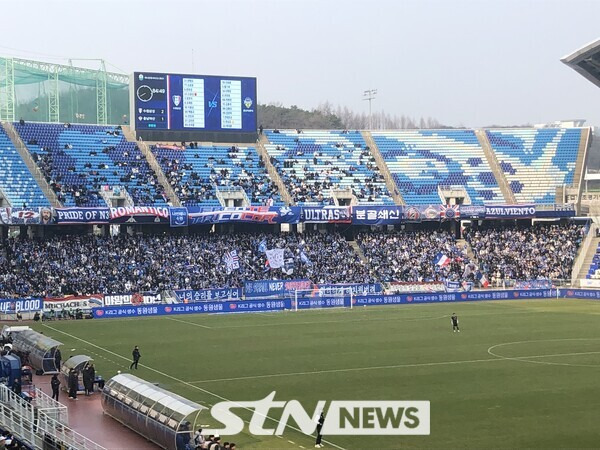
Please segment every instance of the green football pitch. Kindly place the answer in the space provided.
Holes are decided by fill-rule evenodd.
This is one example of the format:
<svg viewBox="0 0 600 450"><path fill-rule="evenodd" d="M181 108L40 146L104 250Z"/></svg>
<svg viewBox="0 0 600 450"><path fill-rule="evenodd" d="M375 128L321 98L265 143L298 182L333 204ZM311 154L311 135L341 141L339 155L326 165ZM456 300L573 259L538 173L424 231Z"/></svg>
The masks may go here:
<svg viewBox="0 0 600 450"><path fill-rule="evenodd" d="M431 402L431 432L429 436L324 436L326 448L496 448L535 447L540 448L599 447L600 441L600 301L557 299L375 307L297 312L214 315L186 315L154 318L48 322L35 327L64 343L63 359L75 354L87 354L95 359L98 373L109 379L119 370L128 373L132 347L139 344L142 356L140 368L134 374L208 407L224 399L236 401L256 401L276 390L275 400L299 400L311 414L319 400L427 400ZM315 438L288 427L282 437L250 435L246 425L243 434L222 437L238 444L238 448L313 448ZM460 319L461 333L452 333L449 317L455 311ZM276 419L281 410L271 410L268 415ZM241 411L240 416L249 421L251 413ZM276 424L267 419L265 426L275 428ZM207 424L218 425L207 416Z"/></svg>

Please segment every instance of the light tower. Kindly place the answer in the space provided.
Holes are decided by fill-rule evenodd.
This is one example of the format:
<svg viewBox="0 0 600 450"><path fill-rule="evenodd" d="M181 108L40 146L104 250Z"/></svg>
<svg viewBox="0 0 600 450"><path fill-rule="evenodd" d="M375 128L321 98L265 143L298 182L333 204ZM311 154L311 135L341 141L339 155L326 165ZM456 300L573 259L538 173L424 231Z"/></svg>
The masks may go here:
<svg viewBox="0 0 600 450"><path fill-rule="evenodd" d="M363 100L368 100L369 102L369 130L372 130L372 100L375 99L377 93L377 89L372 89L368 90L365 90L363 94Z"/></svg>

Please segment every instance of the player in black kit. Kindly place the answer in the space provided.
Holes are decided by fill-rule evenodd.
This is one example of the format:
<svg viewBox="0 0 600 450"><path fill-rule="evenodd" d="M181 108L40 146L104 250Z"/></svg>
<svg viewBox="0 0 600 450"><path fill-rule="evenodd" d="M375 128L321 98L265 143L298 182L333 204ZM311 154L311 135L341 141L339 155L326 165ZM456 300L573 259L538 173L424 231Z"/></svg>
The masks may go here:
<svg viewBox="0 0 600 450"><path fill-rule="evenodd" d="M460 332L458 318L456 314L454 312L451 317L451 321L453 330L453 332Z"/></svg>

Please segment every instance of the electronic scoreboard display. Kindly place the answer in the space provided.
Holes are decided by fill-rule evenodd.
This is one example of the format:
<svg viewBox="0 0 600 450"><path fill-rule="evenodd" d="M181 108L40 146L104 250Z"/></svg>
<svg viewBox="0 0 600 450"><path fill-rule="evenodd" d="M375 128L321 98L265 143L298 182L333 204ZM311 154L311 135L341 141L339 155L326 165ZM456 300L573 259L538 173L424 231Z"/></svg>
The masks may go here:
<svg viewBox="0 0 600 450"><path fill-rule="evenodd" d="M132 100L131 122L135 124L135 131L180 131L190 132L199 131L251 133L257 130L256 107L256 78L153 73L147 72L134 72L132 79L131 94Z"/></svg>

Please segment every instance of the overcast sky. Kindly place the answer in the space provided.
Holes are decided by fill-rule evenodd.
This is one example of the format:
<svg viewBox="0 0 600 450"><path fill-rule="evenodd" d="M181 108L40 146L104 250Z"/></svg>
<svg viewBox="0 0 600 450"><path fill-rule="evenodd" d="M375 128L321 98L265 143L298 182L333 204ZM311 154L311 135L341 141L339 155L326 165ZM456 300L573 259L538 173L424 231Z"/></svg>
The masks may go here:
<svg viewBox="0 0 600 450"><path fill-rule="evenodd" d="M259 103L278 102L310 109L325 101L347 106L356 111L368 111L368 104L362 98L363 90L377 88L378 94L373 103L373 110L416 117L431 116L448 125L474 127L494 124L503 125L547 122L561 119L584 118L592 125L600 125L600 89L560 62L561 57L600 37L600 0L510 1L415 0L411 1L306 0L118 1L2 1L1 7L0 55L67 63L65 58L103 58L109 70L118 72L149 71L251 76L257 77Z"/></svg>

